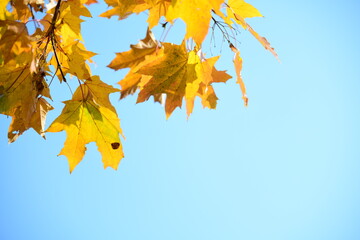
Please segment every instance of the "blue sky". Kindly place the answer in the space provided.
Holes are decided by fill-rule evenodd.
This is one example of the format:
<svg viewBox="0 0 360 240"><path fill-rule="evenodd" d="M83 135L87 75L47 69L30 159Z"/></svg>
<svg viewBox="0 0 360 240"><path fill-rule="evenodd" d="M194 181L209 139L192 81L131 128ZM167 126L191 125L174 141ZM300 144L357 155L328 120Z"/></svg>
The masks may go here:
<svg viewBox="0 0 360 240"><path fill-rule="evenodd" d="M0 239L8 240L29 239L130 239L169 239L324 240L349 240L360 239L360 107L360 70L359 65L360 3L354 0L340 1L287 1L283 0L267 1L249 1L262 12L265 18L250 19L249 23L270 41L281 59L281 64L245 31L239 35L240 47L244 61L243 76L248 90L249 106L244 109L240 91L234 80L215 86L219 99L217 110L202 109L198 101L190 120L186 119L185 109L177 110L167 121L162 107L151 102L135 105L136 97L130 97L120 102L114 93L112 100L117 109L126 138L123 143L125 155L117 171L102 168L101 158L94 144L89 144L85 158L70 176L66 157L57 157L65 139L65 133L48 133L46 142L31 130L9 145L6 138L10 119L0 115L0 148L1 152L0 171ZM98 53L92 71L109 84L115 84L125 75L126 71L115 72L105 67L118 52L128 50L129 46L144 37L146 14L141 14L122 21L94 18L83 25L84 37L88 49ZM47 125L60 113L63 105L57 102L71 98L67 86L57 84L52 92L56 109L49 114ZM224 47L217 67L233 75L232 54ZM168 41L181 41L184 25L179 21L169 35ZM94 17L106 9L103 4L91 7ZM155 34L160 37L161 31L155 28ZM221 51L220 43L214 53Z"/></svg>

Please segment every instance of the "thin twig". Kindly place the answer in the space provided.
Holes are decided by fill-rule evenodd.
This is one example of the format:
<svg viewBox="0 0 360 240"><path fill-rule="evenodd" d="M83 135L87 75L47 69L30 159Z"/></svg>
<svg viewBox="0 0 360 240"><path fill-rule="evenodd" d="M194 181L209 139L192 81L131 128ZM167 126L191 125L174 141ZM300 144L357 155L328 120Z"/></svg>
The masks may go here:
<svg viewBox="0 0 360 240"><path fill-rule="evenodd" d="M58 70L58 67L57 67L53 75L52 76L52 77L48 85L50 88L50 86L52 83L55 77Z"/></svg>
<svg viewBox="0 0 360 240"><path fill-rule="evenodd" d="M225 28L222 24L213 17L212 16L212 21L213 19L214 23L219 29L222 33L224 37L230 45L231 42L229 38L229 36L228 32L223 30L223 28Z"/></svg>
<svg viewBox="0 0 360 240"><path fill-rule="evenodd" d="M32 17L32 21L33 19L35 29L38 28L39 28L39 24L38 25L35 23L38 23L36 20L35 15L33 11L33 6L32 8L31 4L28 4L28 6L30 9L30 10Z"/></svg>
<svg viewBox="0 0 360 240"><path fill-rule="evenodd" d="M60 63L56 52L55 43L53 36L50 36L53 49L55 58L57 63L57 66L59 69L64 82L68 82L67 81L61 67L61 64Z"/></svg>

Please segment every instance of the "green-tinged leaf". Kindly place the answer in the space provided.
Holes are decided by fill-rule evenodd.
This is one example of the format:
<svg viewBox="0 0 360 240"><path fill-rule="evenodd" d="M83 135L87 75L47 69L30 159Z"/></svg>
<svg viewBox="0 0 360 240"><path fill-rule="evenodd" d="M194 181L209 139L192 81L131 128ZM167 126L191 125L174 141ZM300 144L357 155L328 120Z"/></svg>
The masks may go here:
<svg viewBox="0 0 360 240"><path fill-rule="evenodd" d="M96 80L92 83L87 82L79 87L74 94L72 100L66 101L65 106L61 114L51 125L46 132L53 132L66 131L67 137L64 146L59 155L65 155L68 159L71 173L76 166L82 159L85 153L86 149L85 145L91 142L95 142L102 157L104 168L109 167L117 169L119 163L124 156L120 140L120 135L122 131L120 127L120 121L115 110L110 104L108 97L109 93L118 91L107 84L101 82L96 76L91 78Z"/></svg>

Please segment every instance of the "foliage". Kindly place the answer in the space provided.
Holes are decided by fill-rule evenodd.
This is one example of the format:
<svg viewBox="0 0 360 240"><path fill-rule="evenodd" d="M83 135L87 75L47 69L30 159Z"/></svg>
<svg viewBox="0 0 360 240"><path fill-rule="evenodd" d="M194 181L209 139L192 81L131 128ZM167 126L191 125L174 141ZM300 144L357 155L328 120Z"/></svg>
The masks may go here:
<svg viewBox="0 0 360 240"><path fill-rule="evenodd" d="M130 68L129 72L119 83L121 90L117 89L101 81L99 76L92 75L89 63L95 54L85 48L81 32L82 17L92 17L87 5L98 3L96 0L9 0L1 0L0 7L0 113L13 117L8 132L9 143L14 141L23 133L31 127L45 139L45 132L59 132L65 130L67 135L64 147L59 154L67 156L71 172L82 159L85 153L87 143L96 141L105 168L109 166L116 169L120 161L124 156L120 139L122 132L119 119L115 109L109 100L109 93L120 92L121 99L138 91L137 103L147 101L152 96L156 102L164 103L167 119L177 107L181 107L184 98L188 117L192 113L196 96L201 99L203 107L215 109L218 99L212 84L227 81L231 78L225 71L216 70L215 64L219 57L205 58L201 45L208 34L210 25L214 34L214 28L219 29L228 45L234 53L234 63L237 81L242 92L245 106L248 102L245 86L241 76L242 62L233 32L240 31L234 25L239 25L250 32L260 43L276 57L276 53L267 40L259 35L244 19L263 16L256 8L242 0L105 0L110 9L99 16L109 18L117 16L119 20L127 18L130 14L148 13L146 37L130 47L129 51L118 53L108 66L115 70ZM55 77L61 82L67 83L69 75L77 81L79 86L74 93L71 100L65 101L65 107L46 131L44 130L46 115L53 108L46 99L51 99L50 91L51 83ZM178 18L186 23L186 34L181 45L156 40L150 29L161 23L165 31L169 31L170 27Z"/></svg>

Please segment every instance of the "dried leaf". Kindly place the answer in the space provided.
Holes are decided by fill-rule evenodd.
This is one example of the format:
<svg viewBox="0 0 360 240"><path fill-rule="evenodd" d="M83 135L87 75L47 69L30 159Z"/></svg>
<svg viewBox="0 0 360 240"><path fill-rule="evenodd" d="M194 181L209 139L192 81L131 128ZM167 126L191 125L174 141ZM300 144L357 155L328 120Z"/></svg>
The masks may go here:
<svg viewBox="0 0 360 240"><path fill-rule="evenodd" d="M49 94L45 87L44 80L41 73L30 73L30 70L27 66L19 68L12 69L2 68L0 70L0 113L10 116L13 118L8 132L9 142L13 142L25 131L30 128L34 128L43 137L43 129L46 113L53 108L43 99L37 97L43 93Z"/></svg>
<svg viewBox="0 0 360 240"><path fill-rule="evenodd" d="M130 45L130 50L126 52L124 52L116 53L116 57L113 60L108 66L110 68L117 70L130 67L130 68L138 64L143 61L144 61L146 55L149 55L155 52L157 45L156 41L152 32L148 29L147 33L145 38L141 40L135 45Z"/></svg>
<svg viewBox="0 0 360 240"><path fill-rule="evenodd" d="M0 38L0 64L7 64L11 60L15 60L18 64L22 64L22 63L31 61L32 57L32 53L31 52L32 48L32 44L27 29L26 24L20 22L7 20L0 20L0 28L3 28L3 33Z"/></svg>
<svg viewBox="0 0 360 240"><path fill-rule="evenodd" d="M23 112L21 107L16 108L12 121L9 128L8 135L9 143L13 142L24 132L30 128L32 128L40 135L45 139L45 135L44 130L46 118L48 112L54 108L43 98L39 98L36 102L36 108L31 114L30 120L26 121L23 117Z"/></svg>
<svg viewBox="0 0 360 240"><path fill-rule="evenodd" d="M227 4L227 12L228 16L224 19L227 23L231 24L231 20L232 20L241 25L246 29L263 45L266 50L268 50L279 60L278 56L274 49L270 45L266 38L261 36L255 31L253 29L245 20L245 18L260 17L262 17L262 14L254 7L250 4L247 3L243 0L230 0Z"/></svg>
<svg viewBox="0 0 360 240"><path fill-rule="evenodd" d="M246 92L246 88L241 75L242 65L242 59L240 55L240 51L231 44L230 46L231 50L235 53L233 61L234 62L235 70L237 77L237 82L240 86L241 91L243 96L242 96L244 103L245 106L249 105L248 104L248 98Z"/></svg>
<svg viewBox="0 0 360 240"><path fill-rule="evenodd" d="M274 49L270 44L265 37L260 36L258 33L253 30L251 26L247 24L248 29L253 36L263 45L265 49L271 52L278 61L280 61L277 54Z"/></svg>

